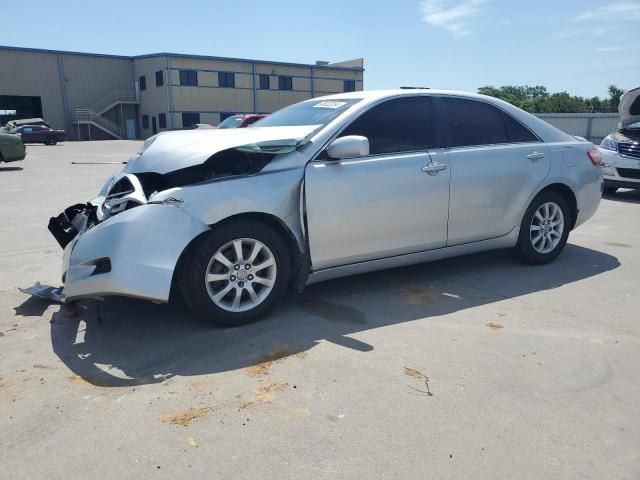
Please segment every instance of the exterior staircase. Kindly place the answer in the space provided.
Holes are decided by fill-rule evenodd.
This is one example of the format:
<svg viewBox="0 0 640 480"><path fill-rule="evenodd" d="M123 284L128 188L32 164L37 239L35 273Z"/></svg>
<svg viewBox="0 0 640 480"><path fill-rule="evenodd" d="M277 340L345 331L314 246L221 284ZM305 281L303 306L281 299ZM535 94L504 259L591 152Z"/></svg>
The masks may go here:
<svg viewBox="0 0 640 480"><path fill-rule="evenodd" d="M93 104L86 108L78 108L75 112L75 119L74 124L79 126L84 125L97 128L101 130L116 139L121 139L125 138L125 126L117 124L104 116L105 113L121 104L140 104L139 97L135 91L123 90L117 90L110 93Z"/></svg>

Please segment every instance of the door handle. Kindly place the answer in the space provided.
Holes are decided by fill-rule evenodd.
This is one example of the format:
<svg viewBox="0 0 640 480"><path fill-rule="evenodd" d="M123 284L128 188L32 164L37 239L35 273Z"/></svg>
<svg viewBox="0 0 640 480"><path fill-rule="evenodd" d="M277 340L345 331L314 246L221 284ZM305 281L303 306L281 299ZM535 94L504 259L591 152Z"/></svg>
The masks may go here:
<svg viewBox="0 0 640 480"><path fill-rule="evenodd" d="M527 158L533 161L541 159L545 157L545 154L541 152L534 151L527 155Z"/></svg>
<svg viewBox="0 0 640 480"><path fill-rule="evenodd" d="M432 173L438 173L438 172L446 170L448 168L447 165L433 162L421 168L423 172Z"/></svg>

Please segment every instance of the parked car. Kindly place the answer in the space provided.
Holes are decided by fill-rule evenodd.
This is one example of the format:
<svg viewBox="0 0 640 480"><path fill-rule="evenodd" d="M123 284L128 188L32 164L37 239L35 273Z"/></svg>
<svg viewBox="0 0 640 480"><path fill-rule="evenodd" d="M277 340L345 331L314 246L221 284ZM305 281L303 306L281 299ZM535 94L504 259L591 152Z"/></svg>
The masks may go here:
<svg viewBox="0 0 640 480"><path fill-rule="evenodd" d="M26 149L24 144L19 136L3 132L0 132L0 163L22 160L26 157Z"/></svg>
<svg viewBox="0 0 640 480"><path fill-rule="evenodd" d="M267 116L266 114L240 114L238 115L233 115L227 118L219 124L217 128L221 129L234 128L244 128L249 126L253 124L259 120Z"/></svg>
<svg viewBox="0 0 640 480"><path fill-rule="evenodd" d="M5 131L10 131L21 126L28 125L40 125L50 127L48 123L41 118L31 118L27 119L21 119L9 121L4 127Z"/></svg>
<svg viewBox="0 0 640 480"><path fill-rule="evenodd" d="M621 120L618 130L605 137L599 146L603 160L604 192L610 194L614 193L620 188L640 189L640 87L625 93L620 99L619 112Z"/></svg>
<svg viewBox="0 0 640 480"><path fill-rule="evenodd" d="M11 133L17 135L21 136L24 143L43 143L46 145L54 145L65 140L66 138L66 134L64 130L56 130L45 126L37 125L27 125L25 126L21 126L11 130Z"/></svg>
<svg viewBox="0 0 640 480"><path fill-rule="evenodd" d="M50 221L49 228L64 249L64 300L117 294L167 303L172 292L180 293L188 306L199 315L219 325L238 325L257 319L271 309L288 288L300 291L308 284L343 276L493 249L510 248L521 261L536 265L552 261L564 248L570 231L592 217L601 200L602 180L599 152L593 144L575 139L545 122L501 100L474 94L429 90L396 90L372 92L352 92L304 101L278 111L247 129L177 131L151 137L124 169L110 178L93 201L69 207Z"/></svg>

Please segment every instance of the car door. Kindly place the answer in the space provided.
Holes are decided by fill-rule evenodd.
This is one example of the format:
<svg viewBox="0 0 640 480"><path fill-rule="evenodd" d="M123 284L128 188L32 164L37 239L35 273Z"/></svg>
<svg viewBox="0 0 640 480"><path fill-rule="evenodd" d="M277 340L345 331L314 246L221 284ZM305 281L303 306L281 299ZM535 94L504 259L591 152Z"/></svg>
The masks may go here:
<svg viewBox="0 0 640 480"><path fill-rule="evenodd" d="M45 133L45 129L43 127L37 126L33 126L32 129L31 137L30 137L32 142L37 143L44 142Z"/></svg>
<svg viewBox="0 0 640 480"><path fill-rule="evenodd" d="M23 128L19 129L18 133L20 133L23 143L28 143L32 141L32 128L30 127L21 127Z"/></svg>
<svg viewBox="0 0 640 480"><path fill-rule="evenodd" d="M432 99L428 96L405 96L387 100L372 107L354 120L338 136L359 135L367 137L370 145L370 154L362 158L335 160L329 158L325 151L307 165L305 176L305 194L307 222L312 266L315 270L442 247L446 245L449 192L449 173L447 155L443 148L438 148L434 123Z"/></svg>
<svg viewBox="0 0 640 480"><path fill-rule="evenodd" d="M520 214L526 207L531 195L546 177L550 169L549 150L534 133L513 117L495 106L483 101L465 98L441 97L436 100L438 116L444 123L442 128L446 132L451 173L450 205L448 231L448 245L453 245L499 237L508 234L516 225Z"/></svg>

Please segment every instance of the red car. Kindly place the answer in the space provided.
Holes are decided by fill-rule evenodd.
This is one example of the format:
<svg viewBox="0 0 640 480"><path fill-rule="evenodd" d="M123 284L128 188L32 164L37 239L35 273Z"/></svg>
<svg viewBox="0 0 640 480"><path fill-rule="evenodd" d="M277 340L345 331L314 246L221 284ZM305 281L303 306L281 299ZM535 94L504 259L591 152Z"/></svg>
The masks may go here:
<svg viewBox="0 0 640 480"><path fill-rule="evenodd" d="M219 124L217 128L223 129L230 128L243 128L247 127L251 125L257 121L267 116L266 114L239 114L237 115L233 115L227 118Z"/></svg>

